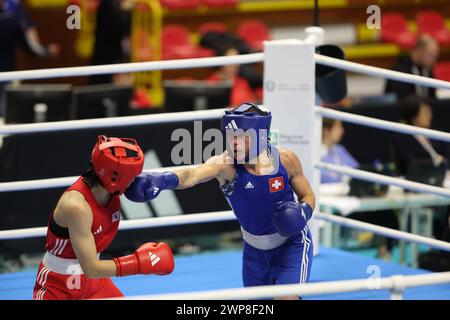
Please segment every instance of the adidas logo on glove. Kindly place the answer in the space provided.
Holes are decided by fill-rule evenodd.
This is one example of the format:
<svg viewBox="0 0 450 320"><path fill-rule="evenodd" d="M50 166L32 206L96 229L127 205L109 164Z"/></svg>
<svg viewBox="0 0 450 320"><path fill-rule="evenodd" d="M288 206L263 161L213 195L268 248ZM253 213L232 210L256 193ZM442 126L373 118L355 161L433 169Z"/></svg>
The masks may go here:
<svg viewBox="0 0 450 320"><path fill-rule="evenodd" d="M148 254L149 254L152 266L152 267L156 265L160 260L160 257L156 255L151 252L148 252Z"/></svg>

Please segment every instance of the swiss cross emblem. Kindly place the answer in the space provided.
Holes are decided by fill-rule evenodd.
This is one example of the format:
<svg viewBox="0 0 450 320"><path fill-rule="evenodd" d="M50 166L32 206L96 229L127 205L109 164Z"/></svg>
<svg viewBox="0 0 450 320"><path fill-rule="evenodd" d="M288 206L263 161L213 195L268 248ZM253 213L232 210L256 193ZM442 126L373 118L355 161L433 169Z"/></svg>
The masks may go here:
<svg viewBox="0 0 450 320"><path fill-rule="evenodd" d="M280 191L284 189L284 181L282 176L278 177L277 177L269 179L270 194L271 193L272 193Z"/></svg>

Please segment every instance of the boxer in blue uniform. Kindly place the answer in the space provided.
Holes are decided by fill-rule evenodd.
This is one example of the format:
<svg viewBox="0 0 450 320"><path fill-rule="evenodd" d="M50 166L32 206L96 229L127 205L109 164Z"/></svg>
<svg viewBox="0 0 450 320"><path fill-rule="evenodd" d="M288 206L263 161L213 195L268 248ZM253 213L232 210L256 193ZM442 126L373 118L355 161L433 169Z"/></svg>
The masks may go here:
<svg viewBox="0 0 450 320"><path fill-rule="evenodd" d="M160 173L146 173L137 177L125 194L128 199L137 202L144 202L154 199L164 189L186 189L215 178L219 181L221 189L240 223L244 241L242 274L244 286L249 286L306 283L309 279L313 257L312 238L307 223L311 218L315 204L315 196L309 183L304 175L300 161L295 153L286 149L278 149L270 145L269 136L271 113L258 105L246 103L230 111L226 111L222 119L222 128L227 140L227 152L212 157L203 164L192 168ZM298 299L298 297L283 297L287 299ZM296 202L294 192L298 198Z"/></svg>

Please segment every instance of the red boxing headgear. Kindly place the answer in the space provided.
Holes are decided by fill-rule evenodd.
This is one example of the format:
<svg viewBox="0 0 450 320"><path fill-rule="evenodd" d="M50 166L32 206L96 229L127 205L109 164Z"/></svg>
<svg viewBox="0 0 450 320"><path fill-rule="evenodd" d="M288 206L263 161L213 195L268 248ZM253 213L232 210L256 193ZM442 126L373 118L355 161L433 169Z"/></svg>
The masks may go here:
<svg viewBox="0 0 450 320"><path fill-rule="evenodd" d="M110 193L115 194L123 194L130 183L133 179L142 172L144 161L144 155L136 140L127 138L109 138L103 135L98 135L97 142L92 151L91 162L95 172L104 188Z"/></svg>

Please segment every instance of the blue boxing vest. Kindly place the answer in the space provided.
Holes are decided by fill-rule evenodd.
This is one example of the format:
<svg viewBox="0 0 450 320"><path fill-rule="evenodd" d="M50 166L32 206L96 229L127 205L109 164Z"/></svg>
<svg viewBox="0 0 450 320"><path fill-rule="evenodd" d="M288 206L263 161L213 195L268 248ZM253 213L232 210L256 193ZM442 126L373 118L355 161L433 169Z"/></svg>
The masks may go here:
<svg viewBox="0 0 450 320"><path fill-rule="evenodd" d="M265 235L277 233L273 220L274 211L276 203L280 201L295 201L294 194L289 182L289 177L286 170L282 164L278 150L272 145L271 150L275 165L276 171L271 174L265 175L254 175L248 172L244 165L240 164L235 165L236 174L234 180L223 185L221 188L224 195L241 225L244 229L254 235Z"/></svg>

